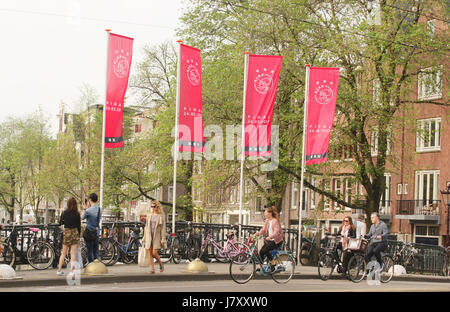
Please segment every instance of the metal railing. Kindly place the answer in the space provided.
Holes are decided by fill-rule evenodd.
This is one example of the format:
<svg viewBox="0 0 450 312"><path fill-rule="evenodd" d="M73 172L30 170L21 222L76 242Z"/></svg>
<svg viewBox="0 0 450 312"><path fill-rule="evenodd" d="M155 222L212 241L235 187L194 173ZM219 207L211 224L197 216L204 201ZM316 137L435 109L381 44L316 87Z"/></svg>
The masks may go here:
<svg viewBox="0 0 450 312"><path fill-rule="evenodd" d="M439 215L439 208L440 200L397 200L397 207L396 211L397 215Z"/></svg>

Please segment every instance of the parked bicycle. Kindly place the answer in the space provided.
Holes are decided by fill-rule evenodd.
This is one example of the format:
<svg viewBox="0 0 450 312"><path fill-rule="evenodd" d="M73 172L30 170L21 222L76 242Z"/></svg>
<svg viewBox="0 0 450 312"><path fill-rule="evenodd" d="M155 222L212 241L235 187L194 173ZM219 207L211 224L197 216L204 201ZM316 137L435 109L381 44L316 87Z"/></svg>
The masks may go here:
<svg viewBox="0 0 450 312"><path fill-rule="evenodd" d="M264 276L271 276L274 281L278 283L287 283L293 276L295 269L295 261L292 255L292 253L287 251L273 250L272 255L275 262L275 267L274 271L271 271L271 265L270 260L266 265L259 255L257 249L256 240L257 236L252 236L252 244L245 250L236 255L231 259L229 271L232 280L239 284L243 284L246 283L252 279L256 271L256 265L261 265L260 274Z"/></svg>
<svg viewBox="0 0 450 312"><path fill-rule="evenodd" d="M187 222L187 227L183 230L177 231L176 235L173 239L171 249L172 255L172 259L174 263L179 264L182 259L187 259L191 262L199 256L201 245L201 240L198 234L194 234L193 231L192 222Z"/></svg>
<svg viewBox="0 0 450 312"><path fill-rule="evenodd" d="M420 273L423 262L419 254L419 250L413 246L414 245L410 242L406 243L401 243L396 245L392 256L394 263L403 266L408 273L411 273L419 271Z"/></svg>
<svg viewBox="0 0 450 312"><path fill-rule="evenodd" d="M302 237L302 242L300 252L300 262L302 265L306 265L311 263L312 258L314 254L318 254L319 258L321 254L325 252L325 250L319 246L318 246L316 242L318 230L314 229L313 231L312 229L313 236L312 238L304 237Z"/></svg>
<svg viewBox="0 0 450 312"><path fill-rule="evenodd" d="M130 228L130 235L127 243L120 243L115 234L114 233L115 224L114 222L109 232L108 237L99 239L99 253L100 261L106 265L111 266L118 262L119 258L126 264L137 263L138 252L141 245L139 240L140 228L138 227L134 227Z"/></svg>
<svg viewBox="0 0 450 312"><path fill-rule="evenodd" d="M207 250L210 245L213 249L214 258L218 261L222 263L227 263L235 256L243 250L246 250L248 247L244 243L240 242L236 242L234 239L236 232L237 231L233 231L227 234L226 235L227 239L218 241L214 240L211 230L208 230L204 239L201 246L200 255L200 259L204 254Z"/></svg>
<svg viewBox="0 0 450 312"><path fill-rule="evenodd" d="M2 241L0 241L0 264L5 264L9 265L13 268L15 269L16 265L16 255L22 255L21 251L17 248L17 241L18 235L17 233L15 224L13 222L13 227L9 235L4 239L2 237Z"/></svg>
<svg viewBox="0 0 450 312"><path fill-rule="evenodd" d="M381 252L383 265L380 269L377 261L373 261L366 263L365 258L365 250L363 249L360 251L355 251L349 261L348 266L348 276L351 281L357 283L359 282L367 276L368 276L368 279L372 279L372 276L375 275L375 279L383 283L388 283L392 279L394 271L394 260L389 254ZM360 238L361 242L368 245L371 239L367 240L364 238Z"/></svg>

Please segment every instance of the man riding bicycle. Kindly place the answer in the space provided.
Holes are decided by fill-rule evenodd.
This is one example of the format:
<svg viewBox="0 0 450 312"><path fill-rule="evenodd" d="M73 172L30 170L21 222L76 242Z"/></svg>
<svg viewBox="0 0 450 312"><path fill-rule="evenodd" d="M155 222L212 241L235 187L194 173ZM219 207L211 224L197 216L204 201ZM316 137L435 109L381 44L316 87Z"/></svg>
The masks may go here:
<svg viewBox="0 0 450 312"><path fill-rule="evenodd" d="M382 256L381 258L381 252L385 251L388 247L387 240L387 235L389 234L389 230L387 226L384 222L380 220L379 214L376 212L372 212L371 217L372 225L368 234L363 237L368 238L372 238L371 244L369 245L368 250L365 257L366 263L370 262L373 255L375 255L376 259L380 266L381 270L383 266Z"/></svg>

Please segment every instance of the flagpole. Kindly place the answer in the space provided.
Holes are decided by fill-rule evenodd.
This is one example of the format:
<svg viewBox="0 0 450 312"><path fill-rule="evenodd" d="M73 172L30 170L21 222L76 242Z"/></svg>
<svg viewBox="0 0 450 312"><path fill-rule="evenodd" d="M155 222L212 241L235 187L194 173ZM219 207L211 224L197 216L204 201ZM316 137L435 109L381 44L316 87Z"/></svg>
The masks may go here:
<svg viewBox="0 0 450 312"><path fill-rule="evenodd" d="M177 76L176 99L176 108L175 133L174 156L174 164L173 187L173 196L172 200L173 204L172 211L172 236L174 236L176 232L175 229L176 207L176 194L177 172L177 159L179 147L179 135L178 131L179 115L180 93L180 83L181 61L181 47L182 41L178 39L177 43L179 44L179 50L177 62Z"/></svg>
<svg viewBox="0 0 450 312"><path fill-rule="evenodd" d="M238 237L240 240L242 233L242 219L243 197L243 192L244 172L245 150L245 121L246 93L247 89L248 71L249 56L249 52L244 52L245 57L244 74L243 102L242 128L241 141L241 151L242 155L241 159L240 178L240 193L239 216L239 233Z"/></svg>
<svg viewBox="0 0 450 312"><path fill-rule="evenodd" d="M101 171L100 192L100 206L103 210L103 200L104 178L104 164L105 142L105 135L106 115L107 97L108 75L108 69L109 47L109 35L111 30L110 29L106 29L107 37L107 53L106 64L107 62L106 69L106 74L105 95L105 99L103 109L102 135L102 143L101 164Z"/></svg>
<svg viewBox="0 0 450 312"><path fill-rule="evenodd" d="M300 194L300 198L298 218L298 237L297 260L299 263L300 259L301 234L302 230L302 212L303 200L304 178L304 174L306 153L305 152L306 147L307 127L307 122L309 95L309 83L310 69L310 65L305 65L306 69L305 78L305 91L304 114L303 130L302 149L302 156L301 173ZM305 205L306 207L306 202Z"/></svg>

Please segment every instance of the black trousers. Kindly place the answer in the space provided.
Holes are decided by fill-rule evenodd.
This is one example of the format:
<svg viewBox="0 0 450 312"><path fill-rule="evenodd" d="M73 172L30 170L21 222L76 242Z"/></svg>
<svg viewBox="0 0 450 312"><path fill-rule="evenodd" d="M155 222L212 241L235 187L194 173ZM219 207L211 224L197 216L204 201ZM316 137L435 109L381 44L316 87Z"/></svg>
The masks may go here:
<svg viewBox="0 0 450 312"><path fill-rule="evenodd" d="M380 267L382 266L383 262L382 263L381 252L382 252L387 249L388 245L387 242L376 242L378 243L374 243L369 246L365 258L366 263L369 263L371 260L372 256L376 255L375 256L377 261L380 265Z"/></svg>
<svg viewBox="0 0 450 312"><path fill-rule="evenodd" d="M261 249L259 254L262 260L264 261L266 256L270 262L273 258L272 255L272 251L275 249L280 248L282 244L282 242L278 243L280 244L275 244L275 242L273 241L265 241L263 246Z"/></svg>

